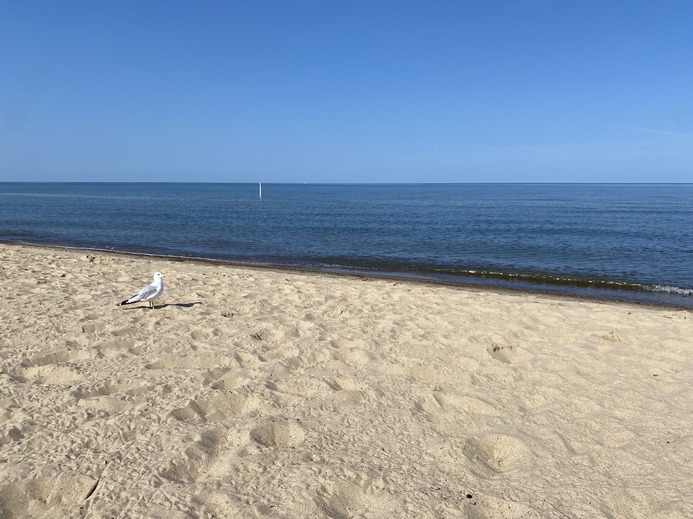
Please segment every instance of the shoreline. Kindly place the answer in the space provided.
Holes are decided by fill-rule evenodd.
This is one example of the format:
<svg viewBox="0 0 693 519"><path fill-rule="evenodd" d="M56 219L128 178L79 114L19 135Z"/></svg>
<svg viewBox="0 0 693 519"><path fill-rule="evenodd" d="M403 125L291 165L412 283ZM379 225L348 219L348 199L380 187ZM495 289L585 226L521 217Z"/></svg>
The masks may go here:
<svg viewBox="0 0 693 519"><path fill-rule="evenodd" d="M651 292L635 292L624 290L619 297L619 291L614 289L592 289L585 287L557 287L547 288L541 285L528 282L518 281L519 286L512 286L513 281L492 280L484 282L482 276L473 281L465 281L437 279L425 273L376 270L351 268L347 267L324 268L266 263L238 261L229 259L223 259L141 252L124 251L86 247L6 241L0 238L0 244L11 246L80 251L136 257L157 258L165 260L195 262L202 264L222 265L233 267L293 272L320 275L346 276L350 277L388 280L437 286L458 287L462 289L489 291L493 293L507 293L532 294L563 299L633 305L645 307L693 311L693 297L685 295L674 295L690 302L682 303L655 301L659 293ZM595 294L586 294L582 292L593 290L607 293Z"/></svg>

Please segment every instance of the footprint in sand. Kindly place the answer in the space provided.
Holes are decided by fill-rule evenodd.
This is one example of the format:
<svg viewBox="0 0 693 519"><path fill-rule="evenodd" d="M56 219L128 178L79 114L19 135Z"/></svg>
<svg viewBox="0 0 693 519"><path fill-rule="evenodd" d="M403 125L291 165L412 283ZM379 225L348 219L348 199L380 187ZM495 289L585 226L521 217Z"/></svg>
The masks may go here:
<svg viewBox="0 0 693 519"><path fill-rule="evenodd" d="M221 331L215 328L211 329L197 330L191 332L190 336L193 341L203 341L218 337L222 335Z"/></svg>
<svg viewBox="0 0 693 519"><path fill-rule="evenodd" d="M595 336L612 343L620 343L622 342L621 338L614 332L613 331L603 334L593 334L593 336Z"/></svg>
<svg viewBox="0 0 693 519"><path fill-rule="evenodd" d="M257 407L257 403L252 396L240 394L221 394L204 399L190 400L187 406L173 410L171 416L184 422L196 425L207 423L223 423L232 417L238 416L249 412L253 410Z"/></svg>
<svg viewBox="0 0 693 519"><path fill-rule="evenodd" d="M25 437L25 431L21 428L16 425L9 424L11 425L4 426L4 430L0 431L0 446L1 446L17 441L23 440Z"/></svg>
<svg viewBox="0 0 693 519"><path fill-rule="evenodd" d="M0 400L0 447L4 445L23 440L34 432L40 425L30 417L17 400L10 398Z"/></svg>
<svg viewBox="0 0 693 519"><path fill-rule="evenodd" d="M373 360L371 355L367 352L359 348L347 348L349 349L339 350L333 354L335 359L345 364L353 367L357 367L369 364Z"/></svg>
<svg viewBox="0 0 693 519"><path fill-rule="evenodd" d="M190 482L194 481L215 461L227 440L228 430L222 425L217 425L203 431L199 436L199 439L186 448L184 452L171 462L170 466L160 474L165 478L173 481L186 482Z"/></svg>
<svg viewBox="0 0 693 519"><path fill-rule="evenodd" d="M92 494L98 482L97 480L84 475L71 473L60 473L62 474L48 476L6 485L0 488L0 517L8 519L16 519L28 517L74 517L76 508Z"/></svg>
<svg viewBox="0 0 693 519"><path fill-rule="evenodd" d="M457 393L439 390L441 391L434 391L424 400L417 402L419 408L429 412L445 412L464 413L468 415L476 415L499 416L501 415L500 411L490 404L480 399Z"/></svg>
<svg viewBox="0 0 693 519"><path fill-rule="evenodd" d="M86 360L92 357L91 353L84 351L75 351L62 349L42 354L22 362L22 366L27 367L34 367L66 363L74 361Z"/></svg>
<svg viewBox="0 0 693 519"><path fill-rule="evenodd" d="M532 456L531 451L524 442L513 436L501 434L492 434L483 436L470 438L463 449L464 454L475 464L481 476L490 476L494 474L511 472L527 465L531 462Z"/></svg>
<svg viewBox="0 0 693 519"><path fill-rule="evenodd" d="M158 359L145 365L146 369L158 370L175 369L188 369L192 370L220 368L226 368L237 365L236 360L232 357L206 357L202 356L194 357L184 357L177 356Z"/></svg>
<svg viewBox="0 0 693 519"><path fill-rule="evenodd" d="M488 353L496 360L509 364L513 364L529 360L531 356L527 351L522 348L508 344L500 345L502 344L492 343L487 349Z"/></svg>
<svg viewBox="0 0 693 519"><path fill-rule="evenodd" d="M142 383L127 381L118 381L114 382L97 383L89 387L82 386L75 388L72 392L73 396L78 399L86 399L105 396L110 396L116 394L122 394L130 396L139 396L153 389L153 385L146 383Z"/></svg>
<svg viewBox="0 0 693 519"><path fill-rule="evenodd" d="M77 370L77 366L69 365L73 363L86 360L93 358L93 354L86 351L74 351L65 349L61 349L39 355L29 359L25 359L21 364L21 366L8 372L15 379L27 382L52 385L71 384L82 379L83 375Z"/></svg>
<svg viewBox="0 0 693 519"><path fill-rule="evenodd" d="M295 446L303 442L305 438L305 433L303 428L298 420L292 420L282 417L274 417L262 423L251 430L250 435L253 440L266 447L286 447Z"/></svg>
<svg viewBox="0 0 693 519"><path fill-rule="evenodd" d="M144 383L135 383L128 381L118 382L97 383L90 386L79 386L72 391L72 396L77 399L77 405L81 408L94 411L101 411L111 414L119 413L124 411L137 405L140 401L137 397L145 394L154 389L155 385Z"/></svg>
<svg viewBox="0 0 693 519"><path fill-rule="evenodd" d="M354 517L364 510L364 498L363 491L357 485L347 482L339 482L328 487L323 488L316 500L318 507L323 510L326 515L333 519L348 519Z"/></svg>
<svg viewBox="0 0 693 519"><path fill-rule="evenodd" d="M108 358L121 358L131 356L136 356L141 354L141 347L138 347L137 342L133 339L114 339L97 342L93 347L101 357Z"/></svg>
<svg viewBox="0 0 693 519"><path fill-rule="evenodd" d="M522 503L503 499L487 495L475 495L466 500L465 507L468 519L538 519L542 516L530 507Z"/></svg>
<svg viewBox="0 0 693 519"><path fill-rule="evenodd" d="M393 513L393 504L383 492L384 485L381 478L362 475L351 481L347 480L326 481L318 492L314 502L325 515L332 519L347 519L355 517L392 517L397 515Z"/></svg>
<svg viewBox="0 0 693 519"><path fill-rule="evenodd" d="M208 384L212 389L219 390L230 390L237 389L243 386L251 380L243 369L215 368L208 370L208 371L203 378L203 383Z"/></svg>

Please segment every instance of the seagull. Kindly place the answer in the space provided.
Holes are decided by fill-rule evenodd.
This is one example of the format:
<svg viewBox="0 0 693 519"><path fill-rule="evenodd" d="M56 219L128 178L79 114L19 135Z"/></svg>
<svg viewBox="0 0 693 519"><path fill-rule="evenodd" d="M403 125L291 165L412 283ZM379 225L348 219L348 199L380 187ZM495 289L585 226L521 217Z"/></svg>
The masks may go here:
<svg viewBox="0 0 693 519"><path fill-rule="evenodd" d="M161 295L164 291L163 280L163 275L159 272L154 273L154 279L152 283L143 288L135 295L130 298L119 303L117 306L149 301L149 307L154 309L153 300Z"/></svg>

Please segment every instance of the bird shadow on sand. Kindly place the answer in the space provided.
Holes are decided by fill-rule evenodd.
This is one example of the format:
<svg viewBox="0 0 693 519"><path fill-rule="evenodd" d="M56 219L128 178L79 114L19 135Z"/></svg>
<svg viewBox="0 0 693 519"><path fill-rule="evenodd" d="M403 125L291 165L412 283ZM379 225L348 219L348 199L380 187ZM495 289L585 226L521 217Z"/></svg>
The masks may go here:
<svg viewBox="0 0 693 519"><path fill-rule="evenodd" d="M204 304L200 301L194 301L196 302L184 303L173 303L169 304L155 305L155 308L160 308L173 307L190 308L198 304Z"/></svg>
<svg viewBox="0 0 693 519"><path fill-rule="evenodd" d="M154 305L152 309L147 305L137 306L133 306L125 308L127 310L144 310L161 309L169 307L190 308L198 304L204 304L200 301L194 301L196 302L184 303L174 303L168 304Z"/></svg>

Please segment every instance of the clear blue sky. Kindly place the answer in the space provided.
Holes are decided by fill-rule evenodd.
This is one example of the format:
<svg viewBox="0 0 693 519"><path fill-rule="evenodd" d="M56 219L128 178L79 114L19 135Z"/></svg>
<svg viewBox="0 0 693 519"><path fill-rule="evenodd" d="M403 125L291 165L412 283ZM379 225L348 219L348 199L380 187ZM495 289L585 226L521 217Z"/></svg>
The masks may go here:
<svg viewBox="0 0 693 519"><path fill-rule="evenodd" d="M452 1L360 0L110 1L0 0L0 180L93 181L353 182L693 182L693 1L462 0Z"/></svg>

